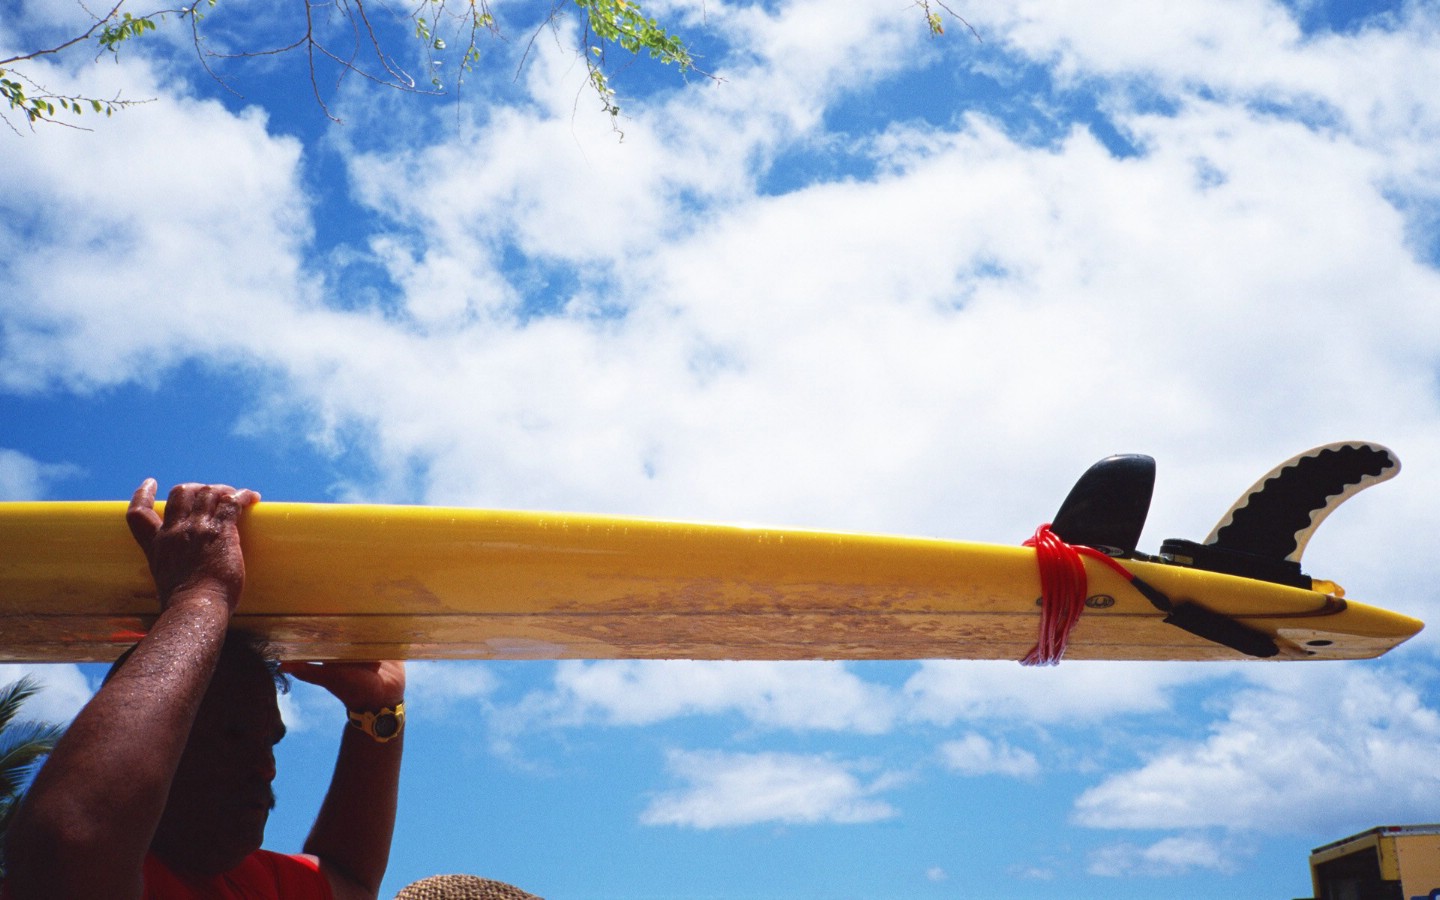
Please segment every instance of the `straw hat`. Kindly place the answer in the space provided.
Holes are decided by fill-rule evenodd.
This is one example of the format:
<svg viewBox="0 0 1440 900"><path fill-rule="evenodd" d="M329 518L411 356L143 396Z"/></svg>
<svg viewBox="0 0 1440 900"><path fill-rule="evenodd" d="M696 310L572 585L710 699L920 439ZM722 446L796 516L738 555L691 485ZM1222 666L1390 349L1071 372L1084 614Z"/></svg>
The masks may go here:
<svg viewBox="0 0 1440 900"><path fill-rule="evenodd" d="M395 900L543 900L511 885L470 875L438 875L425 878L406 886L396 895Z"/></svg>

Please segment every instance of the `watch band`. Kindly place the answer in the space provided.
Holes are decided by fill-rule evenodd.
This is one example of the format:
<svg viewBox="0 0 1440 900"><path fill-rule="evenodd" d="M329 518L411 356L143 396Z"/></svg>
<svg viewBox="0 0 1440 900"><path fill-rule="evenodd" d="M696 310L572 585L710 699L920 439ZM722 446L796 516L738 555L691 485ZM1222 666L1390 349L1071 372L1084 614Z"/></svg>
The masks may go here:
<svg viewBox="0 0 1440 900"><path fill-rule="evenodd" d="M347 716L350 724L371 737L375 741L385 743L393 740L400 736L404 730L405 716L404 702L400 702L391 707L383 707L377 710L347 710Z"/></svg>

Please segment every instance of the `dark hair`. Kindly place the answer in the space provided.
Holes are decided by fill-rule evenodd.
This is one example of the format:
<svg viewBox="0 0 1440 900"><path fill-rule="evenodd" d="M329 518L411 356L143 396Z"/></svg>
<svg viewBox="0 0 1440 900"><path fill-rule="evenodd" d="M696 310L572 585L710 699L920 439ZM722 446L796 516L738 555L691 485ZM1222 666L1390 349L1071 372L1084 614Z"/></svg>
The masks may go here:
<svg viewBox="0 0 1440 900"><path fill-rule="evenodd" d="M241 630L233 629L226 632L225 640L218 665L243 661L259 662L270 675L278 693L288 693L290 686L289 678L280 670L280 661L275 657L267 643L260 636ZM111 665L102 682L107 683L125 664L140 644L136 643L125 650Z"/></svg>

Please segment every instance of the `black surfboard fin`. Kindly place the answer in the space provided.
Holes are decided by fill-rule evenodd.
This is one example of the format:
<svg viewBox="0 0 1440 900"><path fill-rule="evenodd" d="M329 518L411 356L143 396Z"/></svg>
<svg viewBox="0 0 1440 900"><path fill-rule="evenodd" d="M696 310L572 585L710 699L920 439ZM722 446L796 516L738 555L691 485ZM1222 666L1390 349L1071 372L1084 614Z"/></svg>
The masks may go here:
<svg viewBox="0 0 1440 900"><path fill-rule="evenodd" d="M1203 543L1172 539L1162 544L1162 557L1181 564L1310 589L1312 580L1301 572L1300 561L1306 545L1324 518L1361 490L1396 476L1401 468L1397 456L1385 446L1362 442L1340 442L1320 446L1289 459L1261 478L1227 511Z"/></svg>
<svg viewBox="0 0 1440 900"><path fill-rule="evenodd" d="M1050 530L1067 543L1093 547L1113 556L1126 556L1134 553L1146 520L1153 492L1156 469L1154 458L1139 454L1112 455L1092 465L1073 486L1053 520Z"/></svg>

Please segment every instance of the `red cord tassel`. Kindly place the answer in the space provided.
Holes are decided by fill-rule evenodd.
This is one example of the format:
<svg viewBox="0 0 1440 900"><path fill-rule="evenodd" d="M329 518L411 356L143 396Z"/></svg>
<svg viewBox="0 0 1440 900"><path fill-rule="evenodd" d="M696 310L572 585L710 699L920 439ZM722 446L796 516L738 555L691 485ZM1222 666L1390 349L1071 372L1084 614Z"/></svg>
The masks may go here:
<svg viewBox="0 0 1440 900"><path fill-rule="evenodd" d="M1084 608L1087 585L1087 576L1079 553L1052 532L1048 523L1039 527L1032 538L1023 545L1035 548L1041 584L1042 601L1038 640L1034 647L1021 661L1024 666L1057 665L1064 654L1070 633Z"/></svg>
<svg viewBox="0 0 1440 900"><path fill-rule="evenodd" d="M1024 666L1057 665L1065 653L1070 634L1084 609L1088 590L1088 578L1081 555L1099 559L1127 580L1133 577L1127 570L1112 558L1093 548L1068 544L1056 535L1048 523L1040 526L1024 546L1035 547L1041 583L1041 618L1037 643L1021 661Z"/></svg>

